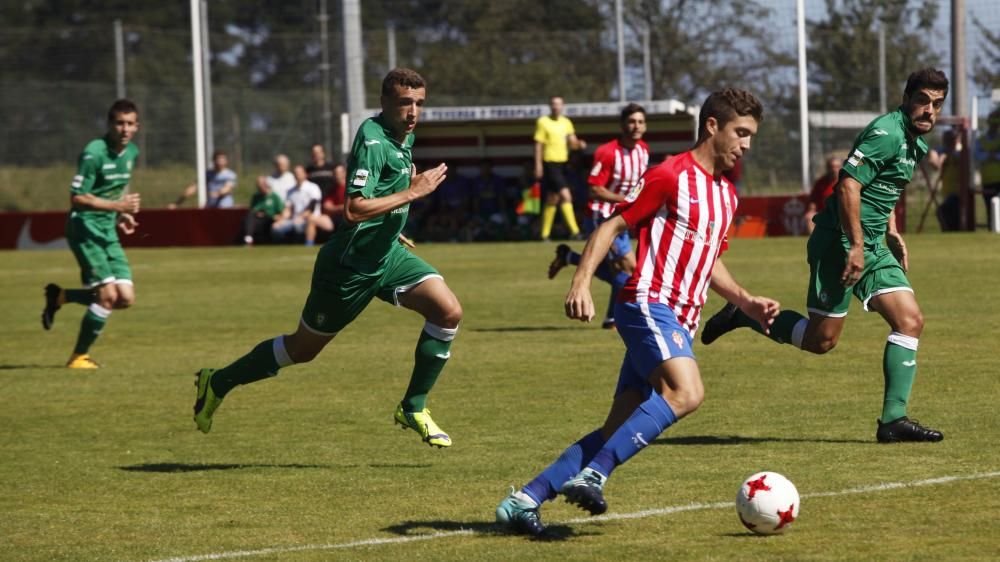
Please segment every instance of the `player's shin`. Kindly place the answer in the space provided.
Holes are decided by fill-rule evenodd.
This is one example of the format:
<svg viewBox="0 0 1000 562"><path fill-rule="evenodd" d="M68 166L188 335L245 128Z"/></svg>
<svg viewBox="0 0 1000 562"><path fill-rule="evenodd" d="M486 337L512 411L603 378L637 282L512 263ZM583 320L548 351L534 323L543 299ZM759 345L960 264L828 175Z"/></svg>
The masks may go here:
<svg viewBox="0 0 1000 562"><path fill-rule="evenodd" d="M654 393L636 409L623 425L616 430L587 466L607 478L613 470L643 449L668 427L677 421L677 417L671 407L660 394Z"/></svg>
<svg viewBox="0 0 1000 562"><path fill-rule="evenodd" d="M101 306L95 303L91 303L88 308L82 319L77 341L73 353L77 355L86 354L91 346L96 340L102 331L112 311Z"/></svg>
<svg viewBox="0 0 1000 562"><path fill-rule="evenodd" d="M574 476L590 463L594 456L605 443L599 429L588 434L566 449L555 462L554 462L521 490L539 504L556 497L563 484Z"/></svg>
<svg viewBox="0 0 1000 562"><path fill-rule="evenodd" d="M887 423L906 416L908 402L916 373L916 357L918 345L918 338L904 335L893 331L889 336L884 350L883 363L883 369L885 384L883 407L880 422Z"/></svg>
<svg viewBox="0 0 1000 562"><path fill-rule="evenodd" d="M285 349L284 336L279 337L261 342L252 350L226 367L215 372L211 380L212 389L216 396L222 398L236 386L255 382L270 377L276 376L279 369L294 364Z"/></svg>
<svg viewBox="0 0 1000 562"><path fill-rule="evenodd" d="M66 303L72 303L81 304L87 306L94 302L95 294L93 289L63 289L63 298Z"/></svg>
<svg viewBox="0 0 1000 562"><path fill-rule="evenodd" d="M426 406L427 395L435 383L450 356L450 348L459 328L444 328L426 321L415 350L415 362L409 385L402 401L403 409L408 412L421 412Z"/></svg>
<svg viewBox="0 0 1000 562"><path fill-rule="evenodd" d="M748 327L778 343L789 344L801 349L806 327L808 323L808 319L799 313L791 310L784 310L776 317L769 329L769 333L765 334L764 330L758 321L745 314L741 310L737 310L734 320L738 327Z"/></svg>

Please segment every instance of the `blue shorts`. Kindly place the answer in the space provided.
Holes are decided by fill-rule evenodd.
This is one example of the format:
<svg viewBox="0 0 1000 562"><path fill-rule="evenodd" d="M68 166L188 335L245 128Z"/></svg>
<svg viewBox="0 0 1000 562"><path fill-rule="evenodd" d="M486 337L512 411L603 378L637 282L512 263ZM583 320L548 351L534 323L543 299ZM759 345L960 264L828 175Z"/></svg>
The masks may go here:
<svg viewBox="0 0 1000 562"><path fill-rule="evenodd" d="M616 303L614 315L618 332L626 345L626 353L621 368L615 397L627 388L639 389L648 398L653 392L653 388L647 379L654 369L667 360L679 357L688 357L694 359L691 336L680 324L674 313L667 305L660 303L639 304L635 303Z"/></svg>

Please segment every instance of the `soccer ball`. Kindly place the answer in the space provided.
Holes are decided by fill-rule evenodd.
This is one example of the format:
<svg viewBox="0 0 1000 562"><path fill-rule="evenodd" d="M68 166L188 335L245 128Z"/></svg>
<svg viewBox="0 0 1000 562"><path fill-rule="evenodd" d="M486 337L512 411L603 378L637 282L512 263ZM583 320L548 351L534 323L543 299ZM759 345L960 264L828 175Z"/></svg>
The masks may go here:
<svg viewBox="0 0 1000 562"><path fill-rule="evenodd" d="M753 474L742 483L736 498L736 508L742 524L753 533L765 535L780 534L786 531L799 516L800 498L795 486L786 478L778 473L765 471Z"/></svg>

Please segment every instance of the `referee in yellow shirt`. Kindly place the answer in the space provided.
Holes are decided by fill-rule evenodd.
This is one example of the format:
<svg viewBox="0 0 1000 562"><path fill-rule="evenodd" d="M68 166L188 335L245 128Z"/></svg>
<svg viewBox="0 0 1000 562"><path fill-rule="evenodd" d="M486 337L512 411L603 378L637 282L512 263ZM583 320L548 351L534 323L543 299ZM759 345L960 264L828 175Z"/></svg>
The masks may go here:
<svg viewBox="0 0 1000 562"><path fill-rule="evenodd" d="M580 230L575 219L571 192L566 176L567 161L570 149L576 150L586 148L585 141L578 139L571 121L563 115L564 101L561 96L553 96L550 100L550 114L538 118L534 135L535 147L534 153L535 177L540 181L545 197L541 236L544 241L549 239L556 212L557 204L562 213L565 221L574 238L579 237Z"/></svg>

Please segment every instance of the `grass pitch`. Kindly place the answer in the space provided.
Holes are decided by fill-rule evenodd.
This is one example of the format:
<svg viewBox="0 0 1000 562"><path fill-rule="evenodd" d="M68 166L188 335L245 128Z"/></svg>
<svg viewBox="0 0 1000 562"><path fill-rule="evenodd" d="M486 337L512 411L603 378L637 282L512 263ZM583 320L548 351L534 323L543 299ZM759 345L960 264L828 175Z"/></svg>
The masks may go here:
<svg viewBox="0 0 1000 562"><path fill-rule="evenodd" d="M591 520L561 501L545 505L542 519L555 530L555 540L537 541L492 533L493 510L511 484L520 486L550 462L565 446L603 421L624 348L616 334L563 318L562 303L570 271L549 282L544 275L554 245L419 245L416 251L438 267L462 302L466 314L452 357L428 405L456 443L450 450L431 449L392 425L392 412L405 387L422 318L377 301L312 363L282 370L281 376L233 391L219 410L211 435L199 434L190 418L196 368L225 365L263 339L294 329L304 300L315 250L295 248L131 250L139 303L131 310L115 312L92 354L106 366L92 373L64 370L84 308L70 304L59 312L53 332L43 332L38 319L45 282L74 286L79 274L69 251L0 253L0 293L6 321L0 344L0 560L203 560L246 556L253 560L451 560L538 559L911 560L995 559L1000 553L1000 454L997 447L999 385L993 346L1000 329L1000 236L959 234L910 236L912 280L926 319L910 413L946 434L941 444L878 446L873 440L882 394L881 358L887 327L855 303L840 346L828 356L814 357L743 331L696 350L708 391L705 405L616 472L606 489L611 514L635 518ZM805 285L804 239L735 240L724 261L744 286L802 310ZM788 475L804 497L800 519L788 535L761 539L745 532L729 504L745 476L765 468ZM594 298L602 304L608 289L596 281ZM706 312L722 304L713 293Z"/></svg>

